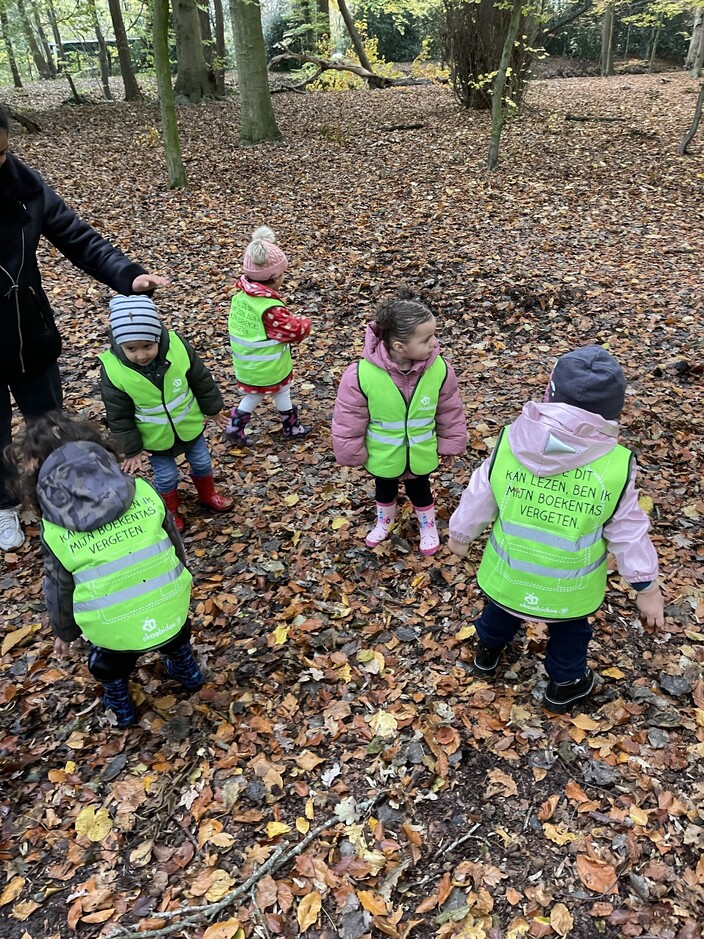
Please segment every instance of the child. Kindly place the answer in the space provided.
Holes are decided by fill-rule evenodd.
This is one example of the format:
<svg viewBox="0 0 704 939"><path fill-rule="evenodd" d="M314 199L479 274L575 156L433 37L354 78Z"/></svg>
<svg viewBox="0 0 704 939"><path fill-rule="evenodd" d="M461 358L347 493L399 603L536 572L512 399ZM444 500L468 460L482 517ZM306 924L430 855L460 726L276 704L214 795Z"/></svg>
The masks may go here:
<svg viewBox="0 0 704 939"><path fill-rule="evenodd" d="M237 281L229 316L229 331L236 382L244 396L236 407L232 408L225 435L231 442L245 446L253 444L245 431L255 409L266 395L273 394L282 424L282 435L285 440L302 440L312 431L312 426L303 425L291 400L292 361L290 344L302 342L310 333L311 321L305 317L292 315L283 305L279 294L288 265L287 257L277 245L274 233L265 225L255 230L244 255L243 274Z"/></svg>
<svg viewBox="0 0 704 939"><path fill-rule="evenodd" d="M122 473L115 447L94 425L54 412L29 423L11 458L20 475L24 498L40 513L44 566L44 593L57 654L66 655L71 642L82 634L92 646L87 665L94 677L104 685L103 706L114 712L119 728L136 724L136 709L126 681L143 653L157 649L164 658L167 673L192 693L204 685L204 678L194 658L190 642L189 607L192 577L186 568L183 547L172 518L149 483Z"/></svg>
<svg viewBox="0 0 704 939"><path fill-rule="evenodd" d="M234 500L217 492L214 487L212 463L203 433L204 416L221 428L227 426L227 416L222 413L223 403L222 396L211 375L189 343L177 333L163 328L152 299L144 295L126 296L118 295L110 301L111 348L99 356L101 363L101 393L106 410L108 425L126 456L121 468L130 474L143 471L144 458L148 456L154 475L156 487L173 516L179 533L185 529L184 519L179 513L179 471L174 456L184 453L189 464L199 503L216 511L229 511Z"/></svg>
<svg viewBox="0 0 704 939"><path fill-rule="evenodd" d="M658 558L647 534L650 523L638 504L634 455L617 443L619 415L624 405L626 381L620 365L604 348L588 345L562 356L556 363L542 404L528 402L517 420L501 432L493 454L475 471L450 522L449 550L464 558L469 544L493 521L491 532L476 577L488 600L476 625L478 639L474 659L475 672L488 677L495 673L502 651L512 641L523 619L547 621L549 631L545 665L549 680L542 702L547 709L560 713L592 693L596 679L587 664L587 651L592 632L588 619L604 600L607 575L607 549L615 556L620 574L634 588L641 617L651 626L663 627L663 599L657 584Z"/></svg>
<svg viewBox="0 0 704 939"><path fill-rule="evenodd" d="M332 435L336 459L341 465L363 466L375 477L377 522L365 539L366 546L373 548L388 538L396 513L399 478L403 479L407 495L415 509L420 529L420 550L423 555L432 555L439 549L439 543L429 477L438 466L440 458L462 455L467 447L467 428L455 373L442 356L435 336L436 319L427 307L405 292L394 299L383 302L376 309L376 320L367 327L362 361L349 366L342 377L333 414Z"/></svg>

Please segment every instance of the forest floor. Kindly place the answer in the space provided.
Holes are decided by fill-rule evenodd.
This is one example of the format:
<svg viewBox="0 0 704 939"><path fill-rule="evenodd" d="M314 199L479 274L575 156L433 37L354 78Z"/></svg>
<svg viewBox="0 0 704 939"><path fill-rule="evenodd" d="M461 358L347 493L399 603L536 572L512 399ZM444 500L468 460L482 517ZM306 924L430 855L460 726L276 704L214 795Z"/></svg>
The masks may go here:
<svg viewBox="0 0 704 939"><path fill-rule="evenodd" d="M317 431L303 445L284 446L271 407L262 406L251 426L257 447L243 453L210 436L219 479L238 501L231 516L203 515L184 476L185 543L194 577L195 644L211 680L190 699L165 678L156 655L146 655L134 677L140 726L117 732L103 715L82 647L57 661L45 619L36 523L24 548L0 561L3 619L0 653L0 758L2 762L0 928L3 939L92 938L125 926L129 935L165 935L176 912L226 898L269 858L273 867L214 916L206 939L249 935L355 939L365 935L494 939L549 936L696 939L704 916L704 467L702 370L704 129L683 159L675 151L693 113L698 85L681 74L533 82L524 115L506 128L498 172L485 171L489 115L460 111L446 86L274 97L283 143L239 150L237 98L179 111L190 189L167 190L155 103L60 107L34 90L3 96L40 117L43 135L15 134L12 146L88 220L136 260L174 280L156 299L167 324L186 333L211 367L230 404L235 400L226 328L229 299L249 233L264 221L274 228L292 263L284 294L291 308L314 318L314 334L296 355L295 398ZM638 454L643 505L651 514L667 600L666 630L643 630L626 587L614 573L589 652L600 686L581 712L556 717L540 705L545 628L532 625L517 642L493 685L471 676L473 620L483 605L474 576L483 540L462 563L446 552L422 559L407 503L392 541L370 552L362 542L373 513L372 487L364 474L334 465L329 430L336 385L345 366L358 355L375 304L405 281L418 289L438 315L440 342L457 370L470 426L468 456L434 476L442 534L470 474L526 399L541 397L555 356L585 343L604 343L620 359L630 381L621 439ZM96 355L106 346L106 291L45 247L44 280L66 342L62 363L68 409L101 418ZM172 934L201 939L207 923L196 914Z"/></svg>

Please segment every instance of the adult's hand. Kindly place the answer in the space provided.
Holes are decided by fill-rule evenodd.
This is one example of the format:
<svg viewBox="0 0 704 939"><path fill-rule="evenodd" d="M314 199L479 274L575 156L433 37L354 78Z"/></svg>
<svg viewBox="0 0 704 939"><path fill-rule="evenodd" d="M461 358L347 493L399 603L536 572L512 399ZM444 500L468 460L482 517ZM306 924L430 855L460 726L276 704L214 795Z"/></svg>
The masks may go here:
<svg viewBox="0 0 704 939"><path fill-rule="evenodd" d="M158 287L168 287L171 283L169 278L151 274L143 274L136 277L132 284L132 290L134 294L143 293Z"/></svg>

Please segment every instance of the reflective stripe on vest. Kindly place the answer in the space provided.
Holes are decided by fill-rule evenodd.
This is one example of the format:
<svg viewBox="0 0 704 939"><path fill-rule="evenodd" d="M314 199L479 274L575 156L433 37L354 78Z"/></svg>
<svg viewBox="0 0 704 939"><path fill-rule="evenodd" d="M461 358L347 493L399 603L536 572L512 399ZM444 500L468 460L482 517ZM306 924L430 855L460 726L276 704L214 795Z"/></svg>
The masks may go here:
<svg viewBox="0 0 704 939"><path fill-rule="evenodd" d="M89 532L71 531L46 520L42 521L43 537L47 546L74 579L74 618L82 633L96 646L117 651L142 651L160 646L177 634L187 618L190 601L191 575L179 560L169 536L165 536L163 525L165 510L162 500L147 482L136 479L134 500L123 514L113 521Z"/></svg>
<svg viewBox="0 0 704 939"><path fill-rule="evenodd" d="M235 376L238 381L253 387L269 387L287 378L292 371L292 358L289 344L267 338L262 318L267 309L283 305L279 299L249 296L245 291L239 291L232 297L228 326Z"/></svg>
<svg viewBox="0 0 704 939"><path fill-rule="evenodd" d="M607 547L602 531L615 511L630 474L631 452L618 444L606 455L584 466L551 477L537 477L519 463L511 451L506 431L502 431L490 472L490 482L499 510L477 573L477 580L483 591L500 606L541 619L570 619L585 616L595 611L603 601L607 574Z"/></svg>
<svg viewBox="0 0 704 939"><path fill-rule="evenodd" d="M427 475L438 467L438 460L435 418L440 391L447 375L447 367L443 358L438 355L431 366L422 373L408 402L385 370L365 360L358 363L358 384L368 403L369 419L366 435L368 459L364 466L370 473L381 478L399 478L407 469L416 475Z"/></svg>
<svg viewBox="0 0 704 939"><path fill-rule="evenodd" d="M175 332L169 332L168 367L164 375L162 389L140 372L124 363L111 351L104 352L99 357L112 384L130 397L135 405L135 419L145 451L168 451L176 442L176 434L182 442L189 442L197 438L203 430L204 422L203 416L192 391L188 385L186 376L190 368L190 360L185 345Z"/></svg>

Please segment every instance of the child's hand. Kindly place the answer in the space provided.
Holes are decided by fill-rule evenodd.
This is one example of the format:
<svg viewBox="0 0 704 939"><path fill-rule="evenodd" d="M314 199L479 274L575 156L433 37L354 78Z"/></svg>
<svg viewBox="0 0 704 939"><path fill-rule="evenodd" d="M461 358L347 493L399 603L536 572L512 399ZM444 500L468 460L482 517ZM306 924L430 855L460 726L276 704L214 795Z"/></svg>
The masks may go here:
<svg viewBox="0 0 704 939"><path fill-rule="evenodd" d="M456 555L460 557L464 557L467 555L469 548L469 544L461 544L449 537L447 545L449 550Z"/></svg>
<svg viewBox="0 0 704 939"><path fill-rule="evenodd" d="M144 465L147 455L145 451L142 452L132 457L126 459L122 462L121 467L122 471L126 473L134 474L144 471Z"/></svg>
<svg viewBox="0 0 704 939"><path fill-rule="evenodd" d="M664 602L662 594L658 585L654 584L644 590L636 593L636 603L641 619L647 626L660 628L664 626Z"/></svg>
<svg viewBox="0 0 704 939"><path fill-rule="evenodd" d="M53 650L54 654L60 657L63 657L69 654L71 645L71 643L61 639L57 637L54 642Z"/></svg>
<svg viewBox="0 0 704 939"><path fill-rule="evenodd" d="M229 421L229 413L225 412L220 412L214 415L207 415L206 420L214 423L219 429L224 430L228 427Z"/></svg>
<svg viewBox="0 0 704 939"><path fill-rule="evenodd" d="M448 454L440 455L439 458L440 462L443 467L451 467L454 463L457 458L456 455Z"/></svg>

